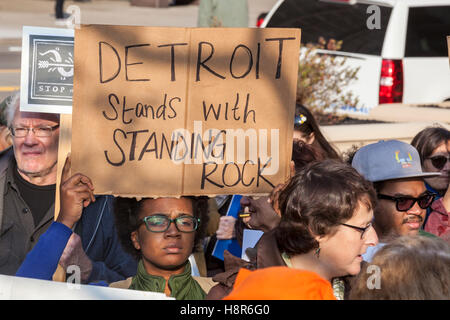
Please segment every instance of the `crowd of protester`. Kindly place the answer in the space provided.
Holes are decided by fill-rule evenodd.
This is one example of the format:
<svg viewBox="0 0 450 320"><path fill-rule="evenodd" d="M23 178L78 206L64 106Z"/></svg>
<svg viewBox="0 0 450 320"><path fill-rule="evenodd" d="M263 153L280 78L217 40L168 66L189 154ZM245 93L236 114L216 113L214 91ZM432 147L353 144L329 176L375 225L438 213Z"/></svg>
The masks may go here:
<svg viewBox="0 0 450 320"><path fill-rule="evenodd" d="M49 280L53 279L59 266L65 270L74 265L79 267L82 283L145 291L160 292L180 300L224 299L338 299L450 299L450 228L449 223L450 201L449 181L450 171L450 131L440 126L429 127L419 132L410 143L394 140L371 143L358 149L345 160L323 135L312 113L304 106L296 105L290 180L274 188L269 196L245 196L240 199L242 217L236 218L226 215L232 196L141 199L95 195L93 182L85 175L78 173L71 175L70 155L66 160L61 178L59 214L54 217L59 129L59 116L55 114L33 113L19 111L19 95L15 94L2 104L1 134L0 178L0 274ZM217 241L235 239L242 246L244 229L261 230L263 234L254 247L246 250L247 260L225 251L222 260L211 255Z"/></svg>

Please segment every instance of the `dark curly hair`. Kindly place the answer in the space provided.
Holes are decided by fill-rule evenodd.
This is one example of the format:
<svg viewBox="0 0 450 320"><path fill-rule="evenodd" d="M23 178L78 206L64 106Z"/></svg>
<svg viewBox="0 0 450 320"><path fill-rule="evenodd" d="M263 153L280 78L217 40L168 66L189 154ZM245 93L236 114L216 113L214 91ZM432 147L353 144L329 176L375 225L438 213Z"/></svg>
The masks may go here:
<svg viewBox="0 0 450 320"><path fill-rule="evenodd" d="M341 161L328 159L321 162L313 162L306 165L291 179L280 195L281 222L274 232L280 251L292 255L304 254L320 246L313 236L321 236L334 234L336 226L352 217L361 200L369 209L375 208L376 196L372 184L363 178L353 167Z"/></svg>
<svg viewBox="0 0 450 320"><path fill-rule="evenodd" d="M292 161L294 161L295 169L296 172L300 171L305 165L311 162L316 161L319 159L317 152L313 147L300 140L294 140L293 142L292 157Z"/></svg>
<svg viewBox="0 0 450 320"><path fill-rule="evenodd" d="M118 233L119 239L125 251L129 253L137 259L141 259L141 252L134 247L131 238L131 233L139 228L139 221L138 219L142 203L149 198L144 198L138 201L136 198L129 198L117 197L115 200L114 211L116 228ZM194 217L199 218L200 222L198 229L196 230L194 244L194 251L201 251L201 240L206 236L206 229L209 219L208 197L204 196L197 197L190 196L184 197L192 200L193 212Z"/></svg>

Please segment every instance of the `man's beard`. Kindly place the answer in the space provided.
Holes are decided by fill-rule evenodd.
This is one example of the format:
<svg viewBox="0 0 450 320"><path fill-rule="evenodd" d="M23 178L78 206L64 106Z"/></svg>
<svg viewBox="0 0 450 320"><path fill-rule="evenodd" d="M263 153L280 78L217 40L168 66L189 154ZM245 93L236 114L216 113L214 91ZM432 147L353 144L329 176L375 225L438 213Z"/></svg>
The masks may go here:
<svg viewBox="0 0 450 320"><path fill-rule="evenodd" d="M409 215L402 221L402 225L403 224L410 222L415 222L422 223L423 221L423 220L422 216L418 215Z"/></svg>
<svg viewBox="0 0 450 320"><path fill-rule="evenodd" d="M33 172L27 171L22 169L17 166L17 170L24 175L30 178L33 178L44 177L50 174L53 170L57 163L57 161L55 161L51 166L38 172Z"/></svg>

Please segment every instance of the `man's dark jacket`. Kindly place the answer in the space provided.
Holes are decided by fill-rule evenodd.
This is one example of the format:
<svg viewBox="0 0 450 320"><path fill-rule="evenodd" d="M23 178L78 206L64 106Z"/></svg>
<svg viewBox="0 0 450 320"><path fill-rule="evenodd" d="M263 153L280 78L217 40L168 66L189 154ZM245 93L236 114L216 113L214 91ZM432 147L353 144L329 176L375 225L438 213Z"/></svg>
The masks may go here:
<svg viewBox="0 0 450 320"><path fill-rule="evenodd" d="M92 262L93 266L88 282L105 281L108 283L123 280L136 274L137 266L137 261L123 250L119 241L114 223L113 206L113 196L96 196L96 200L83 210L82 216L76 225L74 231L79 234L82 241L82 245L85 252ZM0 273L14 275L25 257L26 252L22 252L23 248L15 248L14 239L10 234L16 229L11 223L5 223L5 214L11 215L15 213L7 212L3 212L4 196L4 184L0 187L3 191L0 196ZM0 153L0 178L3 177L14 155L12 148ZM39 237L46 231L54 219L46 216L47 221L37 231L34 235L36 236L30 244L30 251L36 242L37 243ZM0 179L4 183L5 179ZM17 212L18 215L23 213Z"/></svg>

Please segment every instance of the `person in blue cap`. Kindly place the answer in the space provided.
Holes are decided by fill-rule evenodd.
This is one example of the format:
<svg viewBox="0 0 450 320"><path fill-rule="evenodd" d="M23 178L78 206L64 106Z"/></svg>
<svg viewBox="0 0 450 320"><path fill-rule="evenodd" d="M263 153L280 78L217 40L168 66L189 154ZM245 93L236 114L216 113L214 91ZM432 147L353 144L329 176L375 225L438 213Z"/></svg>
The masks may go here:
<svg viewBox="0 0 450 320"><path fill-rule="evenodd" d="M374 214L373 225L380 239L379 245L367 251L363 258L369 262L374 253L389 240L404 235L418 235L431 237L435 236L422 230L427 208L431 206L436 195L428 191L425 185L424 178L437 176L441 173L434 172L423 172L419 155L416 149L408 143L396 140L382 141L364 146L355 153L352 162L353 167L368 180L372 182L377 193L378 202Z"/></svg>

